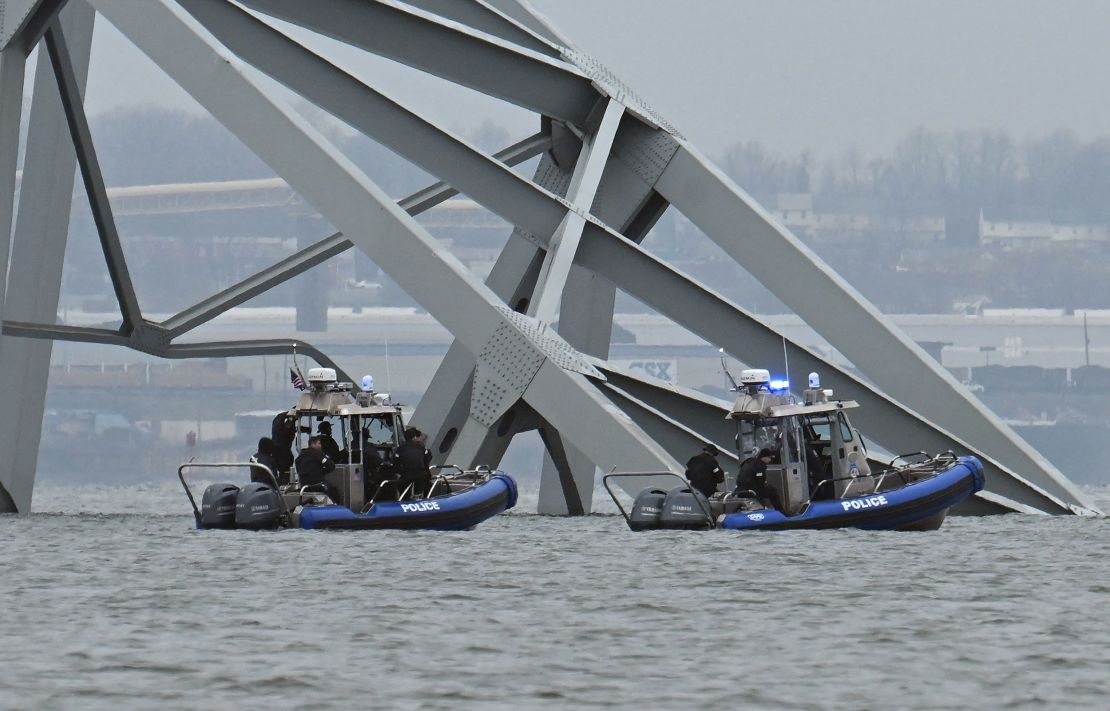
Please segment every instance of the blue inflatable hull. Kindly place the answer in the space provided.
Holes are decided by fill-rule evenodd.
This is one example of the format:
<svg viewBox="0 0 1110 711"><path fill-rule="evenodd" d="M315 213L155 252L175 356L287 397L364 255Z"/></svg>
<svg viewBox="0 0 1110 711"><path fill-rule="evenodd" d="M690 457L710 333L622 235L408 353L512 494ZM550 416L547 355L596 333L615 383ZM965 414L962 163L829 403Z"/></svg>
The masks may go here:
<svg viewBox="0 0 1110 711"><path fill-rule="evenodd" d="M774 509L731 514L722 518L720 528L738 530L767 530L820 529L850 527L871 530L905 529L936 516L943 516L945 511L982 489L985 482L982 464L974 457L961 457L954 465L930 478L879 494L851 498L812 502L804 513L789 517Z"/></svg>
<svg viewBox="0 0 1110 711"><path fill-rule="evenodd" d="M506 474L496 474L483 484L463 492L447 496L408 502L378 502L365 513L359 514L339 505L306 507L300 513L299 526L304 529L399 529L466 530L514 506L517 499L517 488L513 479Z"/></svg>

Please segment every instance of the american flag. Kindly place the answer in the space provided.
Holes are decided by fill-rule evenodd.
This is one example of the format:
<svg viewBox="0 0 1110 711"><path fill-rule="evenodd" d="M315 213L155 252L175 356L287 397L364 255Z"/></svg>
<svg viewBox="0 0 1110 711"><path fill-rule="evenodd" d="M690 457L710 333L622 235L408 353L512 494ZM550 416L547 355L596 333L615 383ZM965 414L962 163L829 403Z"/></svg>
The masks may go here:
<svg viewBox="0 0 1110 711"><path fill-rule="evenodd" d="M294 387L300 390L305 390L306 386L305 382L298 372L291 368L290 367L290 372L291 382Z"/></svg>

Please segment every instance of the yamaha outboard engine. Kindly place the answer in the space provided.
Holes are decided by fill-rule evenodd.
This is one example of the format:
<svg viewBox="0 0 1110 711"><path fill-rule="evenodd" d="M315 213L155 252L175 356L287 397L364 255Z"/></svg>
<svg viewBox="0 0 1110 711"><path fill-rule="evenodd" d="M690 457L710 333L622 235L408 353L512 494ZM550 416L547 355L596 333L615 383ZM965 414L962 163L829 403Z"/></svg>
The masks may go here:
<svg viewBox="0 0 1110 711"><path fill-rule="evenodd" d="M200 520L200 528L207 529L235 529L237 496L240 490L235 484L227 483L216 483L207 487L203 493Z"/></svg>
<svg viewBox="0 0 1110 711"><path fill-rule="evenodd" d="M280 495L269 484L258 482L245 485L238 494L235 512L235 523L238 528L251 529L262 529L275 528L282 524L284 509Z"/></svg>
<svg viewBox="0 0 1110 711"><path fill-rule="evenodd" d="M667 494L665 490L654 488L646 488L636 496L628 521L630 528L635 531L660 528L660 519Z"/></svg>
<svg viewBox="0 0 1110 711"><path fill-rule="evenodd" d="M660 527L667 529L695 529L712 528L714 524L711 516L709 503L705 496L699 492L688 487L678 487L668 492L663 503L663 508L660 518Z"/></svg>

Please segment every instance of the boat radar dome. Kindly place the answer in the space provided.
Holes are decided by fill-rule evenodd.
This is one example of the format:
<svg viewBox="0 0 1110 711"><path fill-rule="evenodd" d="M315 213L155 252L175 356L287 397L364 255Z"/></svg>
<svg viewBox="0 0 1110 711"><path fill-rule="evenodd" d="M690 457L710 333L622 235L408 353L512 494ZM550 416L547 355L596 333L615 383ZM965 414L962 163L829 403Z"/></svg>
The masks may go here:
<svg viewBox="0 0 1110 711"><path fill-rule="evenodd" d="M770 374L768 370L764 369L746 369L741 371L739 381L741 385L747 389L750 395L756 395L761 387L767 386L770 381Z"/></svg>
<svg viewBox="0 0 1110 711"><path fill-rule="evenodd" d="M764 369L746 369L740 372L740 383L746 385L760 385L770 382L770 374L768 370Z"/></svg>
<svg viewBox="0 0 1110 711"><path fill-rule="evenodd" d="M820 388L820 379L818 373L814 372L811 372L808 377L808 383L810 388Z"/></svg>
<svg viewBox="0 0 1110 711"><path fill-rule="evenodd" d="M331 368L313 368L308 371L306 380L310 383L315 384L329 384L337 382L337 378L336 371Z"/></svg>
<svg viewBox="0 0 1110 711"><path fill-rule="evenodd" d="M372 392L374 388L374 384L373 377L368 374L363 376L361 386L363 391L368 392Z"/></svg>

